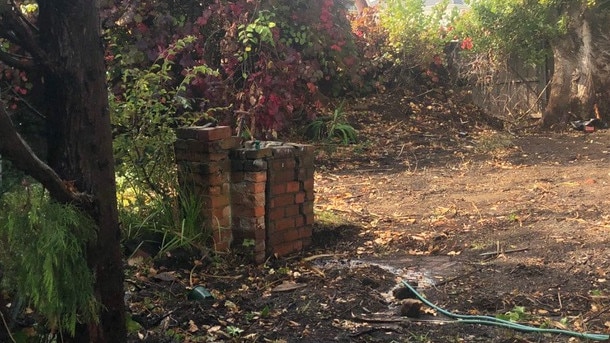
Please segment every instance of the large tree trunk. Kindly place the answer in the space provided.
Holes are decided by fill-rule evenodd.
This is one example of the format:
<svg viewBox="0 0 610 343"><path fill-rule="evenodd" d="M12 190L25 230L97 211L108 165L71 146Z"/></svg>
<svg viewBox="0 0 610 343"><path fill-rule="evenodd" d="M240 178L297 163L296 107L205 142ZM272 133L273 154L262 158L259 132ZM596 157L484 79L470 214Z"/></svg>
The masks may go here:
<svg viewBox="0 0 610 343"><path fill-rule="evenodd" d="M608 46L608 38L604 33L605 20L595 13L595 10L575 2L568 10L568 32L551 42L554 60L554 69L549 100L543 116L543 126L549 128L564 124L571 120L591 118L595 116L594 108L596 104L601 108L608 109L608 94L601 96L600 92L608 83L607 57L604 62L604 46Z"/></svg>
<svg viewBox="0 0 610 343"><path fill-rule="evenodd" d="M95 274L96 281L95 288L96 294L102 306L99 324L93 323L77 328L77 334L74 340L80 342L125 342L126 335L122 260L118 219L110 118L108 108L103 44L100 31L99 11L94 0L39 0L39 15L40 45L47 58L47 67L43 68L48 139L48 163L63 180L67 180L79 191L93 195L93 202L84 209L94 218L97 225L97 242L88 248L88 262Z"/></svg>

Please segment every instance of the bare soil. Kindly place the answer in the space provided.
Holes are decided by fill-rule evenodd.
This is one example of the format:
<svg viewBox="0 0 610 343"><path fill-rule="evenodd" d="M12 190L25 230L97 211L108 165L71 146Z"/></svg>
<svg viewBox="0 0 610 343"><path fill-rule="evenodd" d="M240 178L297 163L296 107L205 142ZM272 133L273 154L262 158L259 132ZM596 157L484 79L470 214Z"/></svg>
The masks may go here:
<svg viewBox="0 0 610 343"><path fill-rule="evenodd" d="M458 96L432 92L421 96L394 94L348 101L347 116L359 131L360 143L345 147L331 144L319 145L316 178L316 223L312 247L303 253L283 258L271 258L262 266L247 265L236 255L216 256L199 259L178 255L153 263L131 263L127 280L127 297L133 322L131 341L154 342L586 342L563 335L519 332L511 329L456 322L424 305L416 318L404 317L403 296L398 289L404 280L415 287L431 302L454 313L493 316L508 314L525 325L607 334L610 330L610 204L607 188L610 181L610 131L588 133L569 131L558 133L528 132L486 114L460 100ZM196 285L203 285L215 298L202 301L186 299L190 288Z"/></svg>

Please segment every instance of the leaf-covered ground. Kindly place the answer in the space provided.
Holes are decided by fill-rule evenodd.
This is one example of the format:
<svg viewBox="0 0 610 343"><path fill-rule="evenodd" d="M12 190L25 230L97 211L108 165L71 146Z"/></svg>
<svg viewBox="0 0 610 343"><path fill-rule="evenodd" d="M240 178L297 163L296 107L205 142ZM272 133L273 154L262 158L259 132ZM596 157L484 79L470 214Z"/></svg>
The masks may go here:
<svg viewBox="0 0 610 343"><path fill-rule="evenodd" d="M413 304L399 288L403 280L417 288L430 302L458 314L503 316L531 326L600 333L610 333L610 201L607 194L610 172L607 167L610 151L610 131L585 132L537 133L502 126L502 122L461 101L459 95L431 91L424 95L392 94L347 101L346 112L351 123L359 129L360 143L346 147L328 144L318 146L316 180L316 210L317 218L312 247L301 254L270 260L262 266L247 265L233 255L209 256L200 259L177 255L155 263L139 258L130 259L127 281L129 310L133 320L131 340L135 342L537 342L575 342L584 340L558 335L519 332L510 329L456 322L423 305L417 319L404 316ZM214 297L201 301L187 299L190 288L203 285Z"/></svg>

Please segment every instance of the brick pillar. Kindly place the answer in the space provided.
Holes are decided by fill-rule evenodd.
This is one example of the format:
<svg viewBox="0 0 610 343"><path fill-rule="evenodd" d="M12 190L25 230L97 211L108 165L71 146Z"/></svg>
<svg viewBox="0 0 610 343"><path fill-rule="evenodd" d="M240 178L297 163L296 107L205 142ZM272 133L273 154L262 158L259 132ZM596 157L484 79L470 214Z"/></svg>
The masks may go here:
<svg viewBox="0 0 610 343"><path fill-rule="evenodd" d="M266 256L266 232L265 217L267 169L268 165L266 158L271 155L271 149L261 149L243 148L234 150L231 154L232 170L231 201L234 239L236 246L241 246L246 249L251 249L255 263L264 263Z"/></svg>
<svg viewBox="0 0 610 343"><path fill-rule="evenodd" d="M181 188L190 190L194 196L202 200L202 212L205 227L201 230L211 231L216 251L228 251L232 240L230 196L231 168L229 157L229 151L237 147L240 141L236 138L231 136L231 129L227 126L221 126L212 128L202 127L187 127L177 129L177 140L175 144L175 152L179 178Z"/></svg>
<svg viewBox="0 0 610 343"><path fill-rule="evenodd" d="M314 170L313 157L314 146L286 143L271 146L272 154L269 158L269 162L267 186L267 214L266 218L267 232L267 254L271 255L275 254L281 256L294 252L300 251L311 244L311 240L313 220L313 174Z"/></svg>
<svg viewBox="0 0 610 343"><path fill-rule="evenodd" d="M299 204L299 215L304 221L297 220L295 225L300 231L300 235L302 242L304 248L311 245L311 239L314 221L314 161L315 149L313 145L291 144L294 148L295 158L296 181L298 182L300 194L296 202ZM301 198L304 201L300 202Z"/></svg>

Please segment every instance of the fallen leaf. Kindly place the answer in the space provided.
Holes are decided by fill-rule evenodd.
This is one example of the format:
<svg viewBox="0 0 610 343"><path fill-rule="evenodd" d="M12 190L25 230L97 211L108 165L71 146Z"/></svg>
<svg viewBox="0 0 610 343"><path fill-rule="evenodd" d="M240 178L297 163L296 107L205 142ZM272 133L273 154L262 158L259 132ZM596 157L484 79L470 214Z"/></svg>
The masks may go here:
<svg viewBox="0 0 610 343"><path fill-rule="evenodd" d="M292 282L294 281L284 281L283 283L275 287L270 291L275 292L282 292L289 291L305 287L307 286L307 284Z"/></svg>
<svg viewBox="0 0 610 343"><path fill-rule="evenodd" d="M190 333L194 333L198 331L199 331L199 329L197 325L195 324L193 320L189 320L189 326L188 330Z"/></svg>
<svg viewBox="0 0 610 343"><path fill-rule="evenodd" d="M168 282L177 280L176 279L176 277L170 272L162 272L153 276L153 280L154 279L161 281L166 281Z"/></svg>

